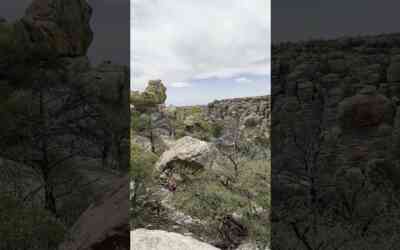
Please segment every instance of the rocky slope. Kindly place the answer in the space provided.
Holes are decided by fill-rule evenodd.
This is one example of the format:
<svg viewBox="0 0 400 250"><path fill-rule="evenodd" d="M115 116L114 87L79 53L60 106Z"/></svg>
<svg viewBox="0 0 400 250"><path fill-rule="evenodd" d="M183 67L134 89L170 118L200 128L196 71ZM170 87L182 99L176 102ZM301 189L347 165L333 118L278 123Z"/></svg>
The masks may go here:
<svg viewBox="0 0 400 250"><path fill-rule="evenodd" d="M352 249L356 247L368 249L360 243L367 237L371 248L385 248L380 240L373 242L374 228L380 227L388 214L375 211L383 200L390 203L388 196L398 182L397 178L399 171L398 146L400 81L399 72L400 34L384 35L277 44L272 47L272 109L273 115L272 124L273 184L274 202L273 211L277 211L276 215L277 225L283 238L277 238L271 247L288 248L299 245L304 249L310 244L325 244L330 240L324 231L336 236L330 244L333 246L341 244L341 248ZM300 214L313 210L314 218L320 219L313 232L305 233L292 240L287 241L295 227L300 233L307 225L301 223ZM290 202L296 200L313 201L307 205L294 207ZM380 182L390 183L391 188L384 191L378 187ZM352 210L352 219L346 218L345 209ZM364 222L373 217L375 218L371 225L366 226ZM353 228L345 235L342 230L347 226ZM354 201L342 210L349 198ZM379 202L373 195L380 196ZM284 213L292 216L284 218ZM338 223L330 224L331 219ZM300 224L291 224L296 220ZM349 234L353 235L350 243Z"/></svg>
<svg viewBox="0 0 400 250"><path fill-rule="evenodd" d="M132 204L135 211L141 206L149 206L156 211L145 221L139 221L137 217L143 215L136 212L133 216L133 230L137 228L171 231L190 236L223 249L235 249L248 240L255 241L261 238L259 245L268 242L269 179L266 175L269 167L269 100L268 96L217 101L207 106L175 107L165 107L166 90L161 80L149 81L149 85L143 93L135 92L131 94L132 110L132 144L134 148L131 164L131 172L132 180L131 191L136 197ZM147 171L149 176L145 183L140 184L140 176ZM253 227L255 216L261 225L257 229ZM257 187L254 186L257 178L261 178ZM142 205L138 200L143 195Z"/></svg>
<svg viewBox="0 0 400 250"><path fill-rule="evenodd" d="M172 108L177 114L177 120L182 120L187 127L200 127L202 126L201 122L207 122L211 124L220 124L222 128L221 134L223 134L234 124L238 129L243 130L249 135L253 133L258 133L269 137L269 131L271 115L270 110L270 100L269 96L258 96L260 97L237 98L222 100L217 100L205 106L180 107Z"/></svg>
<svg viewBox="0 0 400 250"><path fill-rule="evenodd" d="M270 108L270 96L258 96L260 97L237 98L222 100L218 100L208 104L208 107L205 112L207 112L207 116L214 120L229 120L233 117L238 116L245 126L251 126L260 127L260 129L267 129L270 122L271 117Z"/></svg>

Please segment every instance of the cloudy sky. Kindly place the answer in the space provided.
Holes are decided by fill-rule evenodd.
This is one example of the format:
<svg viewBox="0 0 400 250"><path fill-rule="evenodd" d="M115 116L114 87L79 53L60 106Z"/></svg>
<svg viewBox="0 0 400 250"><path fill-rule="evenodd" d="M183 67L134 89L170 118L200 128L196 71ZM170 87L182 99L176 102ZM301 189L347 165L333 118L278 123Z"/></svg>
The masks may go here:
<svg viewBox="0 0 400 250"><path fill-rule="evenodd" d="M94 41L89 49L88 54L94 65L105 60L110 60L115 63L128 65L130 61L130 4L130 0L88 0L93 9L91 24L94 34Z"/></svg>
<svg viewBox="0 0 400 250"><path fill-rule="evenodd" d="M167 104L181 105L204 104L217 99L247 96L264 95L269 93L270 45L270 0L200 0L131 0L131 66L133 70L131 85L133 90L143 90L150 79L162 79L168 89L168 95Z"/></svg>
<svg viewBox="0 0 400 250"><path fill-rule="evenodd" d="M332 1L310 0L295 1L291 0L273 0L271 8L273 24L272 31L272 42L303 40L307 40L311 38L331 38L345 36L400 32L399 24L399 18L400 0L338 0Z"/></svg>

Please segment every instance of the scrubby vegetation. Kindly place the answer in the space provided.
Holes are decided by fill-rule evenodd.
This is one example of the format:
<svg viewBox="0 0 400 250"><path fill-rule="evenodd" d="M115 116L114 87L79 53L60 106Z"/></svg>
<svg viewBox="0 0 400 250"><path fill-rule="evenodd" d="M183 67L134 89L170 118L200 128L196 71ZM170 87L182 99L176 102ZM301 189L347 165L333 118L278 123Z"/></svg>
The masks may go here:
<svg viewBox="0 0 400 250"><path fill-rule="evenodd" d="M244 242L256 244L263 249L269 245L270 229L270 170L269 153L270 141L261 124L262 117L253 123L251 128L244 124L244 118L239 116L229 116L224 119L217 119L210 115L206 106L179 107L164 107L163 102L147 107L134 103L138 99L133 98L133 107L132 118L131 191L131 225L133 229L142 227L152 229L158 229L183 233L191 233L194 237L212 244L222 249L235 249ZM159 89L153 84L151 93L160 93L161 97L165 95L165 89L160 81ZM146 96L147 90L139 95ZM164 99L155 96L154 100Z"/></svg>
<svg viewBox="0 0 400 250"><path fill-rule="evenodd" d="M156 162L158 158L154 153L143 150L140 146L136 144L131 144L131 159L130 168L131 184L130 188L131 192L131 198L130 196L131 206L130 210L131 218L131 227L138 228L144 226L147 220L148 221L152 219L146 216L152 216L152 213L149 213L148 208L149 203L152 194L149 190L154 184L154 180L152 179L153 167Z"/></svg>
<svg viewBox="0 0 400 250"><path fill-rule="evenodd" d="M225 183L217 180L215 176L213 177L206 174L199 176L186 186L178 190L174 196L174 202L178 208L187 213L207 221L213 231L209 231L210 235L216 234L220 234L222 238L231 233L224 230L224 220L226 216L234 214L238 218L238 222L244 226L246 236L257 242L262 249L268 245L270 225L269 217L270 201L270 192L266 191L270 189L270 164L263 161L248 161L241 166L240 175L229 183Z"/></svg>

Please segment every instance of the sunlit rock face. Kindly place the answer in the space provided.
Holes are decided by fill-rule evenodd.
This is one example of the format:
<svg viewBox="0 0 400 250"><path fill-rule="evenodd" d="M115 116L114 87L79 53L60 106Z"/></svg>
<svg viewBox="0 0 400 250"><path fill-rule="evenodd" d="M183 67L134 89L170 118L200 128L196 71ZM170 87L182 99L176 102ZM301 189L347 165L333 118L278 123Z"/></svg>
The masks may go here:
<svg viewBox="0 0 400 250"><path fill-rule="evenodd" d="M130 236L131 238L131 250L166 250L164 249L173 250L219 250L219 249L208 244L199 241L193 238L188 236L184 236L176 233L167 232L159 230L153 230L137 229L139 230L132 231Z"/></svg>
<svg viewBox="0 0 400 250"><path fill-rule="evenodd" d="M160 158L155 167L161 176L162 177L171 175L175 175L179 181L183 178L179 174L185 172L194 174L198 172L207 171L218 173L224 173L226 174L230 172L228 169L223 169L222 164L221 164L223 156L213 144L206 142L187 136L185 136L175 142L171 148L163 153Z"/></svg>

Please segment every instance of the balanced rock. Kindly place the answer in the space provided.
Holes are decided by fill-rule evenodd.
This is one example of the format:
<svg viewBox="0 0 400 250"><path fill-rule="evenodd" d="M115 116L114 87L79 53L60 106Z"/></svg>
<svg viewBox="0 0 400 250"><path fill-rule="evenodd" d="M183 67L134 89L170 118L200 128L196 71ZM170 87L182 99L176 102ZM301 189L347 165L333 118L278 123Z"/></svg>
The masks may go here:
<svg viewBox="0 0 400 250"><path fill-rule="evenodd" d="M165 101L167 97L166 96L166 88L162 82L161 80L150 80L146 88L143 92L135 91L131 92L131 103L138 109L140 109L146 107L153 107L159 105L164 104Z"/></svg>

